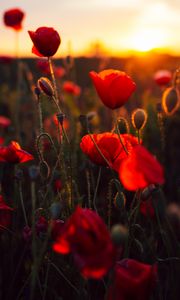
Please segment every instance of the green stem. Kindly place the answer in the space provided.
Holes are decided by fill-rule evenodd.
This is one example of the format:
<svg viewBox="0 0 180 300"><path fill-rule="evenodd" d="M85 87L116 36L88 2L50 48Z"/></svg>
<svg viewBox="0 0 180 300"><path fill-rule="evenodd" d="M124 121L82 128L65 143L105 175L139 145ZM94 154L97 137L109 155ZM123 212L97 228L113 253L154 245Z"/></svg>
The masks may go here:
<svg viewBox="0 0 180 300"><path fill-rule="evenodd" d="M23 183L19 182L19 191L21 204L23 213L26 226L28 226L27 216L26 213L24 203L22 189L22 184Z"/></svg>
<svg viewBox="0 0 180 300"><path fill-rule="evenodd" d="M37 276L36 255L36 240L35 223L35 219L36 201L35 184L35 183L33 180L31 183L31 188L32 206L32 245L33 263L32 270L31 287L31 293L30 300L33 300Z"/></svg>
<svg viewBox="0 0 180 300"><path fill-rule="evenodd" d="M53 68L52 63L52 61L50 57L48 57L48 60L50 71L51 76L53 84L55 96L57 103L58 101L58 97L57 86L55 77Z"/></svg>
<svg viewBox="0 0 180 300"><path fill-rule="evenodd" d="M102 168L100 167L99 169L97 181L95 190L93 200L93 206L96 212L97 212L96 200L97 194L98 189L100 181Z"/></svg>

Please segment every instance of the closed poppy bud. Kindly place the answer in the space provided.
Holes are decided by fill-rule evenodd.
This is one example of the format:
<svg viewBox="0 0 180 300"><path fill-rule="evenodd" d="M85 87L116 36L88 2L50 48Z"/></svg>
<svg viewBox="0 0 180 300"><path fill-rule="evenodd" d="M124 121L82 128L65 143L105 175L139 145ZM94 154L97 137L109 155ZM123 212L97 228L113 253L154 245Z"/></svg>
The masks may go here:
<svg viewBox="0 0 180 300"><path fill-rule="evenodd" d="M131 117L132 121L132 123L135 129L137 130L141 130L145 125L147 121L147 114L145 110L141 109L137 109L135 110L134 110Z"/></svg>
<svg viewBox="0 0 180 300"><path fill-rule="evenodd" d="M61 41L60 37L58 33L54 28L46 27L39 27L35 32L31 31L28 31L30 37L34 45L32 49L32 53L36 54L38 56L50 57L54 55L56 53L61 42Z"/></svg>
<svg viewBox="0 0 180 300"><path fill-rule="evenodd" d="M53 87L49 79L45 77L41 77L38 81L38 85L41 90L47 95L51 97L54 95Z"/></svg>
<svg viewBox="0 0 180 300"><path fill-rule="evenodd" d="M15 30L18 31L22 29L22 23L24 16L25 15L23 11L17 8L16 8L8 10L4 14L4 22L7 27L11 27Z"/></svg>
<svg viewBox="0 0 180 300"><path fill-rule="evenodd" d="M114 244L118 246L124 245L127 240L128 236L128 231L127 227L123 226L125 225L119 224L117 224L113 226L111 230L111 237Z"/></svg>
<svg viewBox="0 0 180 300"><path fill-rule="evenodd" d="M62 206L59 202L55 202L51 204L50 208L51 218L54 220L58 219L60 215Z"/></svg>
<svg viewBox="0 0 180 300"><path fill-rule="evenodd" d="M101 73L97 73L93 71L92 70L89 74L92 80L98 94L100 98L104 104L105 105L111 109L115 109L120 107L125 104L131 95L134 91L136 87L136 85L130 77L124 72L118 70L109 69L99 72Z"/></svg>
<svg viewBox="0 0 180 300"><path fill-rule="evenodd" d="M116 208L121 210L122 209L125 207L126 202L126 198L124 193L122 192L120 193L118 192L115 197L114 200L114 204Z"/></svg>
<svg viewBox="0 0 180 300"><path fill-rule="evenodd" d="M162 99L162 106L164 111L167 115L171 115L175 113L179 107L180 98L180 94L178 89L174 87L169 87L171 88L168 88L164 91Z"/></svg>

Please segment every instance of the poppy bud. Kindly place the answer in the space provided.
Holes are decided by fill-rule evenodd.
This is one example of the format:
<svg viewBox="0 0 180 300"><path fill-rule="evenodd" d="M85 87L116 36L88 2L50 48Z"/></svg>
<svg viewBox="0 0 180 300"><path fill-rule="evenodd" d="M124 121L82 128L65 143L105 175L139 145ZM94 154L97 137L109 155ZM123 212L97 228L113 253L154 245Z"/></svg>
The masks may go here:
<svg viewBox="0 0 180 300"><path fill-rule="evenodd" d="M58 120L58 122L59 122L62 127L63 125L63 123L65 118L65 114L61 113L58 113L56 116Z"/></svg>
<svg viewBox="0 0 180 300"><path fill-rule="evenodd" d="M125 196L123 192L119 193L117 193L114 199L114 204L117 209L120 209L124 208L125 204L126 204L126 200Z"/></svg>
<svg viewBox="0 0 180 300"><path fill-rule="evenodd" d="M113 226L111 232L111 237L114 244L118 246L123 245L124 245L127 240L128 236L128 230L125 226L120 224L117 224Z"/></svg>
<svg viewBox="0 0 180 300"><path fill-rule="evenodd" d="M152 193L156 188L157 187L153 184L150 185L143 190L142 193L141 198L144 200L150 197Z"/></svg>
<svg viewBox="0 0 180 300"><path fill-rule="evenodd" d="M53 202L55 203L52 203L50 207L51 217L54 221L55 220L59 218L61 210L61 204L57 202Z"/></svg>
<svg viewBox="0 0 180 300"><path fill-rule="evenodd" d="M147 114L145 110L141 109L137 109L135 110L134 110L131 117L132 121L132 123L135 129L138 130L142 129L145 125L147 121Z"/></svg>
<svg viewBox="0 0 180 300"><path fill-rule="evenodd" d="M180 98L179 90L178 89L174 87L170 87L165 90L162 97L162 106L164 111L167 115L171 115L175 113L177 110L179 106Z"/></svg>
<svg viewBox="0 0 180 300"><path fill-rule="evenodd" d="M32 180L36 180L39 175L39 167L35 165L33 165L29 167L28 172L29 170L29 175L31 179Z"/></svg>
<svg viewBox="0 0 180 300"><path fill-rule="evenodd" d="M41 77L38 81L38 85L40 89L41 90L47 95L51 97L55 94L54 93L53 87L51 81L47 78L45 77Z"/></svg>

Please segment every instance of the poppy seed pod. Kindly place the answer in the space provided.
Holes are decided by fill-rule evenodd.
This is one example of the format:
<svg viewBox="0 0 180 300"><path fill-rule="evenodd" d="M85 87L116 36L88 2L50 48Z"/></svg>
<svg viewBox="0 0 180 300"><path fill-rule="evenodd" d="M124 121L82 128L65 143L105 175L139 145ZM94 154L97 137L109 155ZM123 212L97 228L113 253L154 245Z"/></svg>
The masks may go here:
<svg viewBox="0 0 180 300"><path fill-rule="evenodd" d="M165 90L162 97L162 107L164 111L167 115L171 115L175 113L179 107L180 98L180 94L178 89L174 87L170 87Z"/></svg>
<svg viewBox="0 0 180 300"><path fill-rule="evenodd" d="M41 77L38 81L38 85L40 89L41 90L47 95L51 97L55 94L54 93L53 87L51 81L47 78L45 77Z"/></svg>
<svg viewBox="0 0 180 300"><path fill-rule="evenodd" d="M147 114L145 110L141 109L137 109L133 111L131 118L133 126L136 130L141 130L145 125L147 121Z"/></svg>

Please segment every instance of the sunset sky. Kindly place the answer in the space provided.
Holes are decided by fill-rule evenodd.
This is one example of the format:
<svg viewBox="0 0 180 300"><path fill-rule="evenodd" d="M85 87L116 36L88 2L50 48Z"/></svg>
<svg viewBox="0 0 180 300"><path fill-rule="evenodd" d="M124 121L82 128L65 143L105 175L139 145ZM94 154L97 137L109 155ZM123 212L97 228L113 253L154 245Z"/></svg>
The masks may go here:
<svg viewBox="0 0 180 300"><path fill-rule="evenodd" d="M62 43L57 54L57 57L68 54L77 55L89 54L93 47L100 42L103 45L104 53L109 53L117 55L126 55L132 51L147 51L158 47L158 51L168 52L174 54L180 54L180 0L18 0L1 0L1 6L0 10L1 18L0 36L1 40L0 47L0 54L14 54L14 49L15 35L13 30L4 26L3 21L3 15L4 11L10 8L18 7L26 12L23 29L19 36L20 52L22 56L31 56L32 44L26 30L35 30L41 26L48 26L53 27L61 34Z"/></svg>

